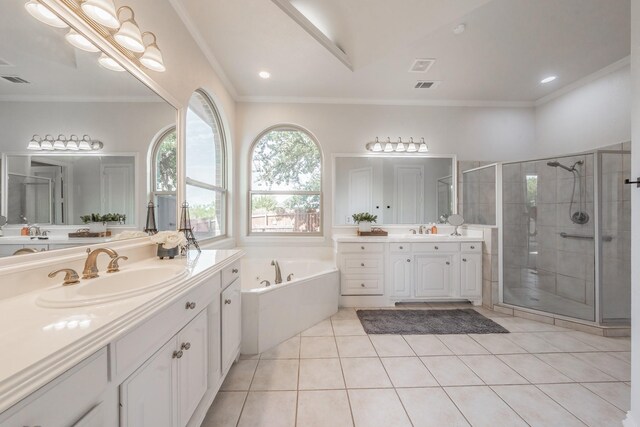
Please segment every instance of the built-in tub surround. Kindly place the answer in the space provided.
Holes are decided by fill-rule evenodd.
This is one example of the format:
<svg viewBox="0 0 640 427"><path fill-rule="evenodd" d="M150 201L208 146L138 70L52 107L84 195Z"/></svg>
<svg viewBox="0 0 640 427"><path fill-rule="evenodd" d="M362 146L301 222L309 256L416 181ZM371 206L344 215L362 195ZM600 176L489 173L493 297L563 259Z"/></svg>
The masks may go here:
<svg viewBox="0 0 640 427"><path fill-rule="evenodd" d="M35 255L27 262L5 259L0 260L0 310L5 327L2 334L4 346L12 351L4 351L0 357L0 422L3 418L2 412L106 346L110 346L119 339L185 297L207 281L214 281L220 290L220 273L239 260L244 252L237 250L204 250L200 253L192 251L185 257L172 260L160 260L155 257L155 247L146 238L126 241L111 245L119 254L128 256L129 260L121 265L121 272L112 273L114 278L119 274L126 278L126 272L142 268L166 267L173 266L178 270L187 272L173 282L163 287L113 302L75 307L45 308L35 302L47 290L62 287L61 278L49 279L47 273L58 268L73 268L80 271L87 256L83 249L77 248L61 250L55 253L55 257L45 253ZM106 276L108 257L98 260L99 274ZM70 286L87 287L96 279L83 280L80 284Z"/></svg>
<svg viewBox="0 0 640 427"><path fill-rule="evenodd" d="M339 283L339 273L333 261L312 259L260 258L249 257L242 260L242 303L243 307L242 330L242 352L246 354L257 354L265 351L336 313L338 309ZM277 260L284 282L275 285L275 271L270 262Z"/></svg>

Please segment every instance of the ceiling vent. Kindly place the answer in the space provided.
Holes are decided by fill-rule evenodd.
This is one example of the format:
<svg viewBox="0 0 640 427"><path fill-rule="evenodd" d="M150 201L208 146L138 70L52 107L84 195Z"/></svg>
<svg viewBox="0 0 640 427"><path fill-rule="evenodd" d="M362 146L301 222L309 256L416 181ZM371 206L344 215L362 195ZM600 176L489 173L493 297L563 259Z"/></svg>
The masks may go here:
<svg viewBox="0 0 640 427"><path fill-rule="evenodd" d="M426 73L431 67L435 62L435 59L416 59L409 69L409 72L422 73Z"/></svg>
<svg viewBox="0 0 640 427"><path fill-rule="evenodd" d="M419 89L432 89L438 86L440 82L438 81L419 81L415 84L414 88Z"/></svg>
<svg viewBox="0 0 640 427"><path fill-rule="evenodd" d="M25 84L29 84L29 82L17 76L0 76L4 79L12 83Z"/></svg>

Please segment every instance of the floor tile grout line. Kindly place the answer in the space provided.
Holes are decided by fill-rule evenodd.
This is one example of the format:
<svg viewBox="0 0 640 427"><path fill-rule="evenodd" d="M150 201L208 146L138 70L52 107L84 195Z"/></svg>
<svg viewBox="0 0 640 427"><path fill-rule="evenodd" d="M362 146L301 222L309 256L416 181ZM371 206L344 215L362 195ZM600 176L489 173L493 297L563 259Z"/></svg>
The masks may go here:
<svg viewBox="0 0 640 427"><path fill-rule="evenodd" d="M338 354L338 358L342 375L343 380L345 387L344 391L347 398L347 403L349 407L349 410L351 418L352 426L355 426L355 418L353 414L353 409L351 404L349 392L347 386L346 377L344 373L344 369L342 363L342 357L340 357L340 352L339 347L337 343L337 338L335 335L335 331L333 327L333 319L330 319L331 327L334 335L333 336L336 347Z"/></svg>
<svg viewBox="0 0 640 427"><path fill-rule="evenodd" d="M577 380L567 373L566 373L555 367L546 361L541 358L535 353L529 353L537 359L559 372L566 377L576 382L580 382ZM595 367L588 363L574 356L570 353L566 352L568 353L563 353L561 354L566 354L576 359L580 362L587 364L590 367L602 373L603 374L612 378L616 378L611 375L610 375L596 367ZM613 382L611 381L606 381L609 382Z"/></svg>
<svg viewBox="0 0 640 427"><path fill-rule="evenodd" d="M241 419L251 390L251 386L255 377L259 362L259 358L257 362L252 375L245 397L236 423L236 427L238 427Z"/></svg>

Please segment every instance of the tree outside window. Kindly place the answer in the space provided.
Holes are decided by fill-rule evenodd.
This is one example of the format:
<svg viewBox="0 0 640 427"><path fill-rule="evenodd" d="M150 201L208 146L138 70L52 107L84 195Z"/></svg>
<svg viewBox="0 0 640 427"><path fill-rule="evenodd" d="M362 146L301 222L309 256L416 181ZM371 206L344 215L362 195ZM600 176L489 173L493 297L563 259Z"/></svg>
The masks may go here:
<svg viewBox="0 0 640 427"><path fill-rule="evenodd" d="M156 209L156 217L158 230L176 230L176 201L177 173L176 152L177 148L176 133L174 126L163 133L158 139L155 144L153 154L154 163L153 166L153 173L154 181L152 185L152 196Z"/></svg>
<svg viewBox="0 0 640 427"><path fill-rule="evenodd" d="M271 129L260 137L254 145L251 158L252 164L250 198L250 234L321 234L321 155L318 145L305 131L295 128L283 127Z"/></svg>

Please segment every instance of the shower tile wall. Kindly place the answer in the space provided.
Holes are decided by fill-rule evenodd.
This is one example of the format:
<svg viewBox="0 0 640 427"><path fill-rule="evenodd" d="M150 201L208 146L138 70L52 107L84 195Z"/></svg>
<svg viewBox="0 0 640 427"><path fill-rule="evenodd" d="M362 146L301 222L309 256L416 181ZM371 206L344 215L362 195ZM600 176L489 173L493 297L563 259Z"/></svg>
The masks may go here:
<svg viewBox="0 0 640 427"><path fill-rule="evenodd" d="M601 185L600 189L601 221L601 273L602 315L603 321L630 320L631 311L630 301L631 285L630 278L631 260L630 250L631 244L631 229L630 212L631 186L623 183L625 178L630 177L630 153L612 153L602 152L600 156Z"/></svg>
<svg viewBox="0 0 640 427"><path fill-rule="evenodd" d="M462 202L459 210L468 224L491 225L496 225L496 167L487 167L482 169L477 169L467 172L462 172Z"/></svg>
<svg viewBox="0 0 640 427"><path fill-rule="evenodd" d="M581 182L585 187L585 210L591 219L584 225L574 224L570 219L569 208L573 187L573 173L560 168L546 165L549 160L507 164L503 166L504 277L504 301L510 304L588 320L595 320L595 264L593 197L593 154L555 159L561 163L570 166L581 159L584 163L579 169L581 173ZM580 187L576 187L573 212L577 211ZM588 238L562 238L560 232Z"/></svg>

